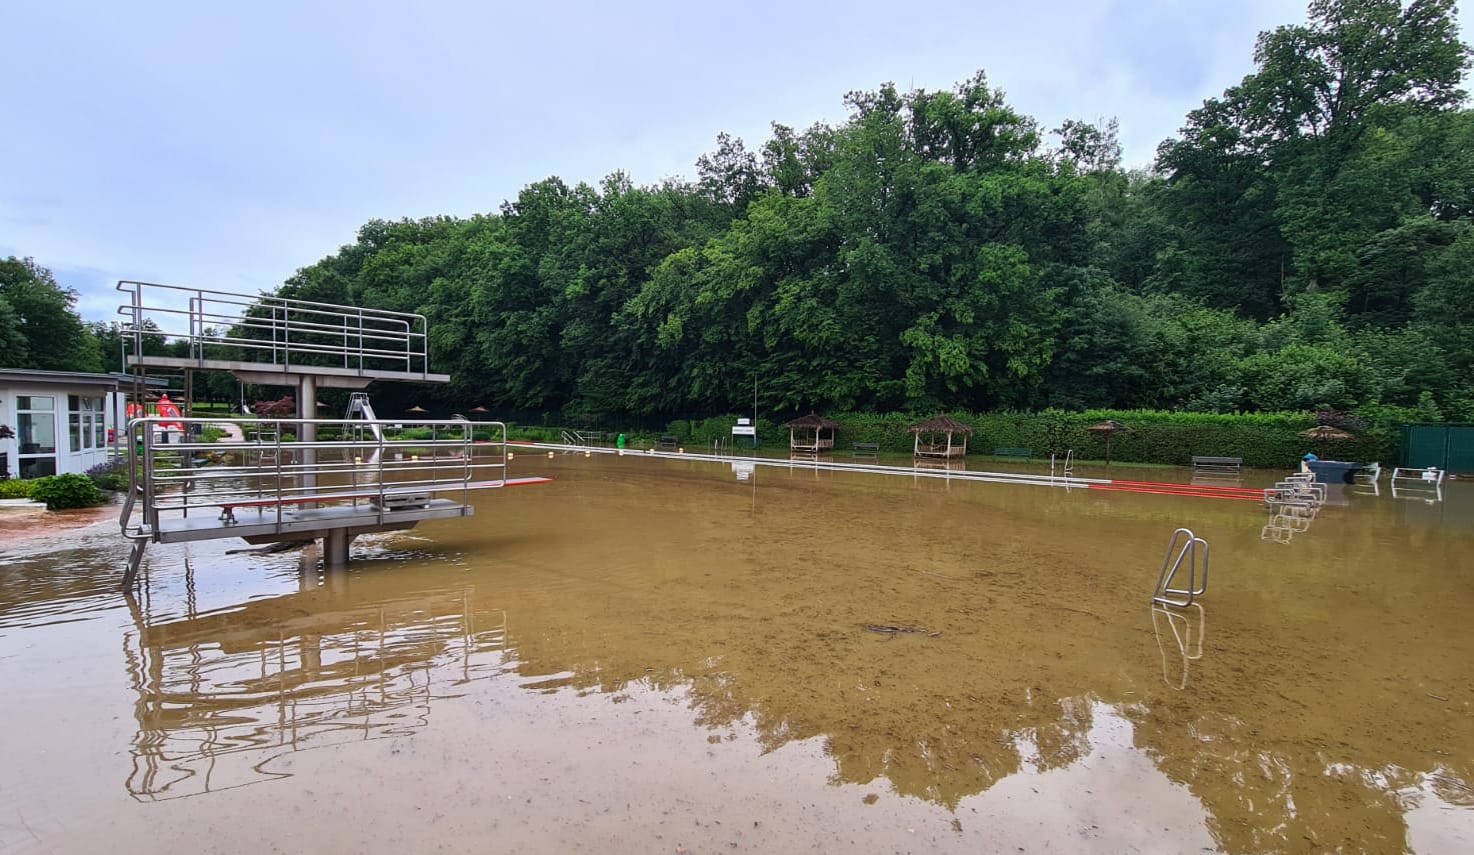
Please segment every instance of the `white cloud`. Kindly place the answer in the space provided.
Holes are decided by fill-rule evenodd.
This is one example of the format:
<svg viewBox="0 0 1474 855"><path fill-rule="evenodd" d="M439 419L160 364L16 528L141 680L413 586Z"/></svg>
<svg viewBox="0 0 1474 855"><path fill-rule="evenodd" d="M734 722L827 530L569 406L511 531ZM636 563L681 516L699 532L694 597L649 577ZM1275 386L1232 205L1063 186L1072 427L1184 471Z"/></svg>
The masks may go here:
<svg viewBox="0 0 1474 855"><path fill-rule="evenodd" d="M711 7L685 3L405 4L117 4L54 1L7 9L8 29L27 36L10 41L0 60L11 124L0 138L0 253L30 255L53 269L90 271L77 282L89 316L112 299L96 283L131 278L255 292L334 251L367 219L491 211L525 185L552 174L589 182L620 168L642 183L694 172L693 162L724 129L759 144L773 120L797 126L844 120L843 93L892 80L902 87L945 88L983 68L1017 108L1052 128L1065 118L1119 117L1129 163L1142 164L1192 107L1248 72L1255 32L1304 17L1299 0L1254 0L1229 6L1209 0L1085 0L1056 4L925 4L755 2Z"/></svg>

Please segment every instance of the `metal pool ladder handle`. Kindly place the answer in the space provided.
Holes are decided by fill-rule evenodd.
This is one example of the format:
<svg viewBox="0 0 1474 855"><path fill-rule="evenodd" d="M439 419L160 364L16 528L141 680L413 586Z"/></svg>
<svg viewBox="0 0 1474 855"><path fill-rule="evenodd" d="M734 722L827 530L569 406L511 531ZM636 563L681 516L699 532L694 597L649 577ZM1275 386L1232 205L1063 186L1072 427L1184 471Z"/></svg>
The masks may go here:
<svg viewBox="0 0 1474 855"><path fill-rule="evenodd" d="M1191 606L1195 597L1202 596L1206 592L1209 564L1209 548L1207 543L1187 528L1178 528L1173 533L1168 545L1160 573L1153 593L1152 602L1182 608ZM1185 589L1172 587L1176 576L1182 568L1186 562L1188 577ZM1202 573L1200 587L1197 573L1199 548L1202 553ZM1182 595L1186 599L1175 599L1169 595Z"/></svg>
<svg viewBox="0 0 1474 855"><path fill-rule="evenodd" d="M1193 629L1194 618L1191 609L1179 614L1155 603L1151 607L1152 623L1162 661L1163 681L1170 687L1180 690L1185 689L1189 674L1189 663L1202 658L1205 633L1205 613L1201 603L1194 603L1191 608L1196 610L1197 633L1195 641ZM1158 620L1159 615L1165 619L1178 648L1182 663L1180 679L1174 684L1169 674L1167 647L1164 643ZM1182 628L1179 632L1179 622Z"/></svg>

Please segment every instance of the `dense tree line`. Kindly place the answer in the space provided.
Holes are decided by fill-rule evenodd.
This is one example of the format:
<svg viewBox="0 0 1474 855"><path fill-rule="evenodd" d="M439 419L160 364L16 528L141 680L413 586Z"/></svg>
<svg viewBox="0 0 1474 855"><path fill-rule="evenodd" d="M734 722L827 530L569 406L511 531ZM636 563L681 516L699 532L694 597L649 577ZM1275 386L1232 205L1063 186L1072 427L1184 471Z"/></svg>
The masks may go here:
<svg viewBox="0 0 1474 855"><path fill-rule="evenodd" d="M743 411L757 401L766 414L819 409L897 411L1155 407L1203 411L1416 408L1422 418L1474 419L1474 122L1461 86L1471 55L1456 33L1454 0L1314 0L1306 23L1260 34L1253 73L1189 114L1178 136L1163 142L1149 171L1123 170L1114 123L1067 122L1051 132L1011 107L981 72L950 91L899 91L892 85L847 94L848 121L798 130L780 124L757 150L725 134L699 162L697 179L641 187L617 171L595 187L549 178L530 185L493 215L366 224L353 244L299 272L278 292L283 296L424 313L431 321L432 364L455 379L437 394L448 403L543 411L594 420Z"/></svg>
<svg viewBox="0 0 1474 855"><path fill-rule="evenodd" d="M59 285L50 271L29 258L8 257L0 261L0 368L19 368L72 371L101 371L103 366L99 343L75 312L76 293Z"/></svg>

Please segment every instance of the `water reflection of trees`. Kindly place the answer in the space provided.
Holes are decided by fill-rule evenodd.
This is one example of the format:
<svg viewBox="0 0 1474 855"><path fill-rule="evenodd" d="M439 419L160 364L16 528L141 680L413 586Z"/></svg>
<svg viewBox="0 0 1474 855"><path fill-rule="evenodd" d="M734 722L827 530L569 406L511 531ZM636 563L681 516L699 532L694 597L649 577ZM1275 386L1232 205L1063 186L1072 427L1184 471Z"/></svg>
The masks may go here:
<svg viewBox="0 0 1474 855"><path fill-rule="evenodd" d="M739 647L712 641L732 651L718 661L686 662L645 672L622 663L622 652L681 647L673 637L653 645L610 625L584 629L602 640L585 640L600 649L598 673L547 651L535 638L522 649L526 671L561 670L570 686L589 692L623 693L635 684L664 688L688 685L698 724L717 730L750 724L764 750L773 751L794 740L822 739L835 764L833 783L865 784L884 779L897 792L954 808L1014 774L1067 768L1092 754L1093 701L1110 702L1133 725L1135 742L1170 779L1186 786L1203 804L1215 839L1231 852L1296 851L1312 843L1331 849L1401 851L1407 838L1406 810L1431 793L1451 804L1470 803L1468 759L1459 755L1431 768L1423 751L1404 742L1410 732L1453 750L1460 743L1419 715L1402 715L1408 726L1374 739L1367 732L1397 718L1373 703L1354 713L1323 690L1334 683L1350 697L1362 697L1367 676L1352 663L1330 664L1314 680L1270 673L1281 660L1268 652L1245 651L1261 664L1245 673L1238 654L1226 672L1209 650L1186 683L1176 669L1164 683L1160 651L1154 647L1147 614L1138 613L1146 644L1130 692L1099 673L1097 661L1006 651L984 663L916 638L871 644L904 659L919 653L939 659L950 676L933 676L909 663L870 668L865 679L836 680L836 674L856 672L853 660L830 668L811 639L808 647L771 626L761 642ZM1130 637L1101 639L1089 623L1060 618L1053 628L1117 650L1133 647ZM1191 632L1193 652L1203 650L1201 614Z"/></svg>
<svg viewBox="0 0 1474 855"><path fill-rule="evenodd" d="M156 800L203 794L286 776L270 764L284 753L406 734L426 725L433 701L454 692L457 684L501 670L507 643L504 613L472 608L469 590L427 592L409 598L357 603L345 591L325 588L276 598L252 601L228 610L155 621L130 597L135 629L125 633L125 658L136 698L134 710L138 728L127 790L138 799Z"/></svg>
<svg viewBox="0 0 1474 855"><path fill-rule="evenodd" d="M196 624L197 633L150 634L167 679L141 684L157 696L140 708L139 754L153 751L166 775L172 757L194 757L195 779L168 784L174 792L197 788L205 724L227 726L251 764L313 741L362 737L343 722L358 715L374 734L415 726L452 682L464 650L502 650L488 603L511 609L519 628L516 663L488 655L488 676L512 669L524 690L621 696L636 687L688 692L697 724L718 731L750 726L767 751L797 740L822 739L833 761L835 783L887 781L896 792L952 807L1012 775L1067 767L1090 755L1093 701L1114 705L1133 724L1135 744L1202 801L1220 845L1234 852L1293 851L1317 842L1327 848L1402 848L1408 799L1431 790L1453 805L1467 802L1471 738L1452 729L1450 711L1421 698L1461 668L1410 657L1408 651L1467 650L1459 638L1429 638L1451 625L1458 597L1421 597L1421 619L1395 625L1386 619L1393 588L1377 585L1387 528L1326 522L1326 536L1306 540L1300 561L1265 572L1241 570L1234 600L1215 599L1215 622L1205 646L1197 623L1179 645L1165 623L1154 636L1141 591L1153 568L1129 577L1092 569L1132 559L1083 520L1064 538L1047 518L1014 517L919 491L879 532L872 523L824 534L835 518L865 520L874 507L841 493L818 519L791 511L760 519L767 540L737 543L718 514L681 515L687 495L677 490L655 514L620 517L649 567L622 576L581 545L592 520L566 508L556 525L572 535L535 544L538 562L512 582L496 571L383 573L344 598L311 591L218 623L252 627L259 637L238 642L220 626ZM402 633L385 656L349 655L342 646L374 630L381 606ZM406 592L407 586L448 588L474 578L477 594L417 612L405 604L442 594ZM1254 514L1231 520L1244 556L1280 555L1282 548L1261 542ZM910 621L947 632L882 640L862 627L877 620ZM739 551L742 570L706 577L692 555ZM362 699L359 673L383 674L402 694ZM1423 544L1420 561L1454 567L1457 540ZM1396 592L1455 583L1421 571L1406 574ZM326 637L324 662L314 666L298 650L307 636ZM1378 683L1391 673L1418 687L1413 702ZM471 614L470 641L450 639L449 623ZM282 718L306 723L307 738L292 744ZM917 544L904 555L874 561L895 540ZM1351 628L1355 619L1379 626L1377 640ZM1184 681L1185 649L1204 652ZM746 513L748 496L743 485L734 505ZM316 699L333 710L310 717ZM1043 576L1063 566L1088 572ZM843 566L843 576L812 569ZM151 680L141 652L137 670ZM184 716L170 705L198 707Z"/></svg>

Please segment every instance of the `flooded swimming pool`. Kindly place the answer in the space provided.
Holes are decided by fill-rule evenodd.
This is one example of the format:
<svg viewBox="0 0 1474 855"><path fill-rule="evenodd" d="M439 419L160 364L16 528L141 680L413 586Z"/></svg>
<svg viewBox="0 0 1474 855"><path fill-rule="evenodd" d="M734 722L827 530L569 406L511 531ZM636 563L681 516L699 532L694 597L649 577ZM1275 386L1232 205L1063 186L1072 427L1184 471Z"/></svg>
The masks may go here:
<svg viewBox="0 0 1474 855"><path fill-rule="evenodd" d="M300 574L311 553L229 554L236 540L152 548L136 599L115 590L126 549L111 521L50 533L0 531L0 713L5 724L0 779L0 851L909 852L1474 851L1474 484L1449 484L1442 502L1337 491L1309 527L1278 543L1258 503L1208 499L646 459L642 457L518 458L518 475L552 474L555 484L481 495L475 517L358 542L349 572ZM1147 604L1169 534L1185 524L1212 544L1211 584L1199 610L1152 610Z"/></svg>

